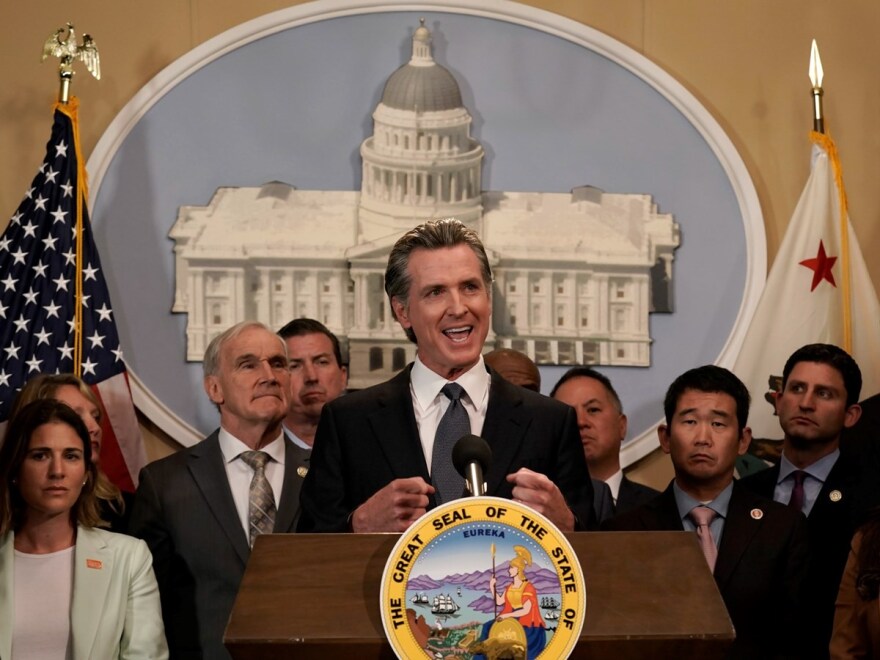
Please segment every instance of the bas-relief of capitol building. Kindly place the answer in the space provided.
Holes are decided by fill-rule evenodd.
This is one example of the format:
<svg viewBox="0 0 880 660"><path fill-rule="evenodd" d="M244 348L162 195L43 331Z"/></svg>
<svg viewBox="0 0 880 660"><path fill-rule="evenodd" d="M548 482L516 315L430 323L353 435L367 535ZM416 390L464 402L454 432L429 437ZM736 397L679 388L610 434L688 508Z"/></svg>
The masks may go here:
<svg viewBox="0 0 880 660"><path fill-rule="evenodd" d="M481 186L482 146L470 136L471 119L453 75L432 59L430 31L423 24L414 31L411 60L390 76L374 115L374 133L360 147L363 164L361 191L304 191L276 181L257 188L220 188L206 207L182 206L170 234L176 243L176 287L173 311L187 313L187 359L199 362L209 341L229 326L244 319L257 319L276 329L296 317L318 318L349 345L351 388L361 388L389 378L414 358L415 349L393 317L382 283L389 251L401 234L425 220L454 216L475 230L485 243L494 275L492 327L486 347L509 347L525 352L540 364L585 364L643 366L650 365L649 312L672 312L672 259L680 240L679 228L670 214L659 214L649 195L612 194L584 185L567 194L483 192Z"/></svg>

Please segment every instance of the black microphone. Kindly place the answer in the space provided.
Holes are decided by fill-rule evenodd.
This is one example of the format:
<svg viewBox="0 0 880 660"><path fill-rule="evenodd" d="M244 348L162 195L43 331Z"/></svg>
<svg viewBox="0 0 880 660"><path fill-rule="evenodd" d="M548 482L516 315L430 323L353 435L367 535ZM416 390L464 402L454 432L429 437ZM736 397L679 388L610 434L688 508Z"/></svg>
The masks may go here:
<svg viewBox="0 0 880 660"><path fill-rule="evenodd" d="M483 479L484 473L488 471L492 456L491 448L483 438L470 434L460 438L453 447L452 454L452 462L457 471L465 478L468 490L472 496L484 495L486 491L486 485Z"/></svg>

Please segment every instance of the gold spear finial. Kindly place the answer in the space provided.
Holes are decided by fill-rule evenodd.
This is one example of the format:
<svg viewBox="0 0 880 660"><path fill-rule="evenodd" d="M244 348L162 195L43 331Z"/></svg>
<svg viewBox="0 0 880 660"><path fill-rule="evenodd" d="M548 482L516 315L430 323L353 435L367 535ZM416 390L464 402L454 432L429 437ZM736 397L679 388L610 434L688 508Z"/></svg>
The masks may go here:
<svg viewBox="0 0 880 660"><path fill-rule="evenodd" d="M820 133L824 133L824 118L822 104L823 89L822 84L824 73L817 45L813 38L811 50L809 70L809 75L812 85L813 109L813 123L814 131Z"/></svg>
<svg viewBox="0 0 880 660"><path fill-rule="evenodd" d="M59 92L59 102L67 104L70 94L70 83L74 74L73 64L76 59L81 60L89 71L96 79L100 80L100 58L98 48L90 35L84 34L82 43L77 45L76 37L73 24L68 22L66 26L57 29L46 41L43 48L41 62L52 56L60 59L59 70L60 85Z"/></svg>

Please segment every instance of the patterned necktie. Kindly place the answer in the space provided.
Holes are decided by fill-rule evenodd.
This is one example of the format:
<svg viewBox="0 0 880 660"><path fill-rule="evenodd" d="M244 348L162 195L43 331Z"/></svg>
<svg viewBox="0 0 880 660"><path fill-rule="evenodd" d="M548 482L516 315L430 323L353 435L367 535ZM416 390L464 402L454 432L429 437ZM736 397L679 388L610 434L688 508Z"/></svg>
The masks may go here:
<svg viewBox="0 0 880 660"><path fill-rule="evenodd" d="M264 451L245 451L240 454L241 459L255 471L249 487L249 543L252 547L256 536L273 531L276 511L275 501L271 485L266 477L265 470L266 463L270 460L270 456Z"/></svg>
<svg viewBox="0 0 880 660"><path fill-rule="evenodd" d="M470 433L470 419L460 399L466 393L460 384L448 382L440 391L450 400L450 404L441 419L436 432L432 454L432 481L437 491L435 496L439 505L461 497L464 489L464 479L456 470L452 461L452 450L455 444L461 437Z"/></svg>
<svg viewBox="0 0 880 660"><path fill-rule="evenodd" d="M691 510L689 516L696 526L698 538L704 555L711 572L714 572L715 565L717 558L717 548L709 526L716 516L716 512L708 507L702 506L698 506Z"/></svg>
<svg viewBox="0 0 880 660"><path fill-rule="evenodd" d="M806 473L801 470L796 470L791 473L794 483L788 505L792 508L798 511L802 511L804 502L804 484Z"/></svg>

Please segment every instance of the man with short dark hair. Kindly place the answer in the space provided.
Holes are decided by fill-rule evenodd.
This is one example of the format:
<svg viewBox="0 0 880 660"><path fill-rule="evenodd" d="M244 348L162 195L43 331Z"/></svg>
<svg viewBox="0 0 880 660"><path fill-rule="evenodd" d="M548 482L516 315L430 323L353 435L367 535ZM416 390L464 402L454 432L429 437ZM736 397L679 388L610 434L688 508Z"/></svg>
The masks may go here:
<svg viewBox="0 0 880 660"><path fill-rule="evenodd" d="M837 346L826 344L809 344L795 351L785 363L781 390L776 396L776 412L784 434L782 455L779 464L743 479L743 486L803 512L807 517L811 561L808 581L810 585L808 605L803 623L803 633L809 639L810 657L826 658L833 623L834 605L854 532L864 514L861 469L857 457L840 451L841 432L857 423L861 413L858 403L862 382L860 369L851 356Z"/></svg>
<svg viewBox="0 0 880 660"><path fill-rule="evenodd" d="M540 392L541 386L541 375L537 366L528 355L513 349L501 348L484 355L484 360L487 366L495 371L507 381L535 392ZM593 490L593 508L596 522L600 523L614 515L614 501L608 484L594 477L587 455L588 467L591 473L591 482Z"/></svg>
<svg viewBox="0 0 880 660"><path fill-rule="evenodd" d="M678 377L669 388L664 401L665 423L657 428L661 447L671 458L676 476L668 488L652 501L605 523L606 529L639 531L674 530L695 531L735 628L736 637L728 658L802 658L800 604L807 559L805 523L801 513L742 488L733 478L736 458L747 450L752 435L746 425L750 398L746 387L730 371L713 365L693 369Z"/></svg>
<svg viewBox="0 0 880 660"><path fill-rule="evenodd" d="M325 406L317 432L310 470L303 487L300 531L403 531L429 509L462 496L465 483L451 463L452 444L468 432L484 437L492 449L492 462L485 476L488 495L512 498L534 508L566 531L585 526L592 518L592 489L577 434L573 411L550 399L511 384L487 370L481 355L491 320L491 271L485 249L476 233L457 220L430 221L411 230L397 241L389 256L384 285L395 317L417 347L416 361L391 380L341 398Z"/></svg>
<svg viewBox="0 0 880 660"><path fill-rule="evenodd" d="M131 533L145 540L150 548L161 597L164 622L171 658L229 659L222 638L256 535L269 532L294 532L298 503L292 495L296 474L292 468L292 443L285 443L280 425L288 409L289 375L285 345L275 333L260 323L243 321L211 340L204 357L204 389L220 412L220 428L199 443L148 465L141 472L129 526Z"/></svg>
<svg viewBox="0 0 880 660"><path fill-rule="evenodd" d="M343 363L339 340L325 325L315 319L300 318L291 321L279 330L278 334L284 341L288 351L290 370L290 402L287 414L282 424L285 436L293 445L293 462L291 466L297 476L292 497L298 502L302 482L308 471L316 431L323 406L344 394L348 379L347 367Z"/></svg>
<svg viewBox="0 0 880 660"><path fill-rule="evenodd" d="M613 501L613 512L617 514L626 512L656 497L660 493L649 487L629 480L624 474L620 465L620 450L627 431L627 418L623 411L620 399L609 379L603 374L589 367L573 367L566 372L555 385L550 396L571 406L575 410L585 457L592 477L603 481L609 486Z"/></svg>

